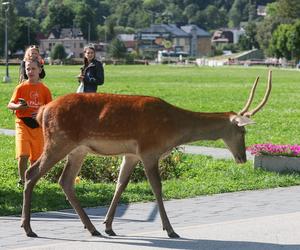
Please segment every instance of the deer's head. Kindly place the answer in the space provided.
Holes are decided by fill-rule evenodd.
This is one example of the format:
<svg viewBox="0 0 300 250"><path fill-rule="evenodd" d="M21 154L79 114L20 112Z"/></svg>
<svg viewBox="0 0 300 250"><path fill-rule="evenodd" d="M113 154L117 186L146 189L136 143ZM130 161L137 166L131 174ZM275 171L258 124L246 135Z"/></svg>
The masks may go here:
<svg viewBox="0 0 300 250"><path fill-rule="evenodd" d="M254 114L261 110L266 103L269 97L271 91L272 85L271 81L272 79L272 73L273 72L269 71L267 86L265 94L263 100L259 103L257 107L256 107L250 111L248 111L251 104L253 100L255 91L259 78L258 76L254 83L252 88L248 99L243 109L238 113L231 113L229 118L230 124L227 129L226 133L223 138L224 141L233 155L237 163L243 163L247 161L246 154L245 137L246 131L244 127L247 125L256 123L250 119Z"/></svg>

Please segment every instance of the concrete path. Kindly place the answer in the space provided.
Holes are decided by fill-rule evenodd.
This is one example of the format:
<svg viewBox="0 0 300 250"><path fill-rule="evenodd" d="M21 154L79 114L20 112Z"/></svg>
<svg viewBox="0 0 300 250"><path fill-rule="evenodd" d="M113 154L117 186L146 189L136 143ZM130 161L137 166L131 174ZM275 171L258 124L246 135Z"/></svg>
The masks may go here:
<svg viewBox="0 0 300 250"><path fill-rule="evenodd" d="M105 237L103 221L107 207L87 208L86 211L96 227L104 236L100 237L92 237L84 227L73 210L68 210L33 214L32 225L33 230L38 234L40 238L28 238L20 226L20 218L14 216L0 217L0 249L39 249L43 250L90 249L116 249L135 250L164 249L238 250L300 250L300 187L288 187L269 190L238 192L199 197L188 199L166 201L165 206L171 222L175 230L181 237L180 239L169 239L161 227L160 219L156 205L152 202L144 203L136 203L128 205L119 205L113 226L118 237Z"/></svg>

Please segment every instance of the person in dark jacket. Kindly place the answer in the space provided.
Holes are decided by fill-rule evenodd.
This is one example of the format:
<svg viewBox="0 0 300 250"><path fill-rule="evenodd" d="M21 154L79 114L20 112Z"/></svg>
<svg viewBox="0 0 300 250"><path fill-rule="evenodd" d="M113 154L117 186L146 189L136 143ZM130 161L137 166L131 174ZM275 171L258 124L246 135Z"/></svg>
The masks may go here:
<svg viewBox="0 0 300 250"><path fill-rule="evenodd" d="M39 78L42 79L44 78L46 74L45 75L44 65L44 61L40 55L38 46L34 45L32 45L28 47L25 52L24 59L21 61L19 73L19 83L23 82L23 81L28 79L28 77L25 70L25 62L27 61L36 60L40 63L41 67L41 71L39 75Z"/></svg>
<svg viewBox="0 0 300 250"><path fill-rule="evenodd" d="M84 87L83 92L89 93L93 92L97 92L97 89L98 85L102 85L104 82L104 71L103 66L101 62L95 58L95 48L92 46L86 46L84 49L84 64L82 68L81 69L81 73L78 77L78 81L83 82Z"/></svg>

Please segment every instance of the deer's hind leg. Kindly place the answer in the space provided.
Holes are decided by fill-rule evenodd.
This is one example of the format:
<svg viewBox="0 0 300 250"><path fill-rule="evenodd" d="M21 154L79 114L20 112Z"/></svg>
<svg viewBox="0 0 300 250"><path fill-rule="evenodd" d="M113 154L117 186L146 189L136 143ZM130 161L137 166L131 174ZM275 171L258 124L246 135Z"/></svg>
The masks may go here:
<svg viewBox="0 0 300 250"><path fill-rule="evenodd" d="M125 155L123 158L120 168L117 184L113 198L105 218L104 223L106 228L105 231L108 235L112 236L116 236L115 232L112 229L112 224L116 209L117 206L120 199L121 195L125 189L130 179L130 177L135 167L139 161L139 160L140 159L135 156L131 155Z"/></svg>
<svg viewBox="0 0 300 250"><path fill-rule="evenodd" d="M81 206L79 201L76 196L74 186L75 179L80 171L84 159L89 149L84 146L80 146L72 151L67 158L67 162L65 166L61 176L59 180L59 184L60 184L68 200L79 216L85 227L88 229L92 236L100 236L101 234L96 229L90 220L88 216Z"/></svg>
<svg viewBox="0 0 300 250"><path fill-rule="evenodd" d="M179 235L175 233L171 225L164 207L162 195L162 187L161 180L159 172L159 161L158 159L157 161L155 157L150 157L144 156L143 161L144 165L146 174L152 188L152 190L156 198L160 214L160 216L162 221L163 229L167 231L168 236L171 238L179 238Z"/></svg>
<svg viewBox="0 0 300 250"><path fill-rule="evenodd" d="M25 184L23 194L23 205L22 212L21 227L23 227L28 237L38 237L32 230L30 224L30 210L31 206L32 194L34 187L40 178L46 174L57 162L66 156L71 149L71 146L67 147L53 148L49 146L44 149L43 153L39 159L29 168L27 170L25 174Z"/></svg>

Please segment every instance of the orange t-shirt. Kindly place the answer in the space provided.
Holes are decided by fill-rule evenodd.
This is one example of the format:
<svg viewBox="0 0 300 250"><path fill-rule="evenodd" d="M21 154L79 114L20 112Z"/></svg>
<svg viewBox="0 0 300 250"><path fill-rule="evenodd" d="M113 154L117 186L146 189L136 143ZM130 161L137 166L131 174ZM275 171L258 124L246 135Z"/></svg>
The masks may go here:
<svg viewBox="0 0 300 250"><path fill-rule="evenodd" d="M41 82L37 83L31 83L27 81L25 81L16 87L12 96L10 102L18 103L19 102L18 98L22 98L25 99L29 107L28 109L20 110L16 110L16 115L18 118L23 117L31 117L36 114L40 106L44 105L52 101L52 96L50 90L42 83Z"/></svg>

